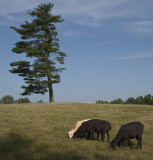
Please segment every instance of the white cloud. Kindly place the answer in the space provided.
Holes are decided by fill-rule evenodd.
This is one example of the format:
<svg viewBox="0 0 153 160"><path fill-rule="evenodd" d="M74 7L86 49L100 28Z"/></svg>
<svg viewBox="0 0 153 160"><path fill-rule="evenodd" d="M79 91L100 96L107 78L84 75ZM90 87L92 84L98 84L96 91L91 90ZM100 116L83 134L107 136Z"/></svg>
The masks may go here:
<svg viewBox="0 0 153 160"><path fill-rule="evenodd" d="M125 18L129 18L133 19L138 18L144 18L144 19L148 18L152 18L153 12L152 10L153 6L153 2L152 0L148 0L147 3L143 0L94 0L68 0L63 2L62 0L54 0L55 2L55 9L56 13L61 13L64 17L64 18L77 24L91 26L98 26L101 24L105 23L105 21L112 20L112 18L116 18L123 19L125 22ZM117 23L117 20L116 22L113 23Z"/></svg>
<svg viewBox="0 0 153 160"><path fill-rule="evenodd" d="M48 2L50 1L48 0L23 0L25 1L19 0L1 0L0 3L0 19L1 23L0 24L2 24L11 25L13 21L14 22L23 22L25 19L26 13L27 11L32 9L36 7L41 3Z"/></svg>
<svg viewBox="0 0 153 160"><path fill-rule="evenodd" d="M79 0L67 1L67 3L63 3L61 6L59 0L55 1L58 2L56 12L60 12L66 19L68 19L73 22L81 25L94 26L99 26L101 20L104 20L115 17L123 17L123 16L128 13L125 13L124 14L119 10L115 8L118 7L122 4L123 4L128 1L126 0L108 0L110 1L102 0L94 0L96 1L90 0L83 0L85 1ZM130 11L129 13L131 13Z"/></svg>
<svg viewBox="0 0 153 160"><path fill-rule="evenodd" d="M128 22L124 24L124 29L125 27L127 31L130 31L138 33L143 33L141 34L146 33L153 33L153 20L146 20L144 21L140 21L132 22Z"/></svg>
<svg viewBox="0 0 153 160"><path fill-rule="evenodd" d="M79 25L95 27L103 25L103 26L107 27L108 22L113 19L113 24L117 24L118 22L118 25L113 25L112 27L119 26L120 28L119 23L118 19L126 24L121 26L124 27L124 30L144 32L146 31L148 32L152 32L152 24L142 24L134 22L129 22L129 18L131 20L135 20L139 18L139 19L147 22L146 18L147 19L149 19L153 18L153 1L151 0L143 1L145 0L89 0L51 0L54 4L53 13L57 14L61 14L64 19L68 21ZM0 17L4 22L0 24L7 24L13 22L19 21L23 22L24 18L16 18L21 14L23 14L28 10L35 8L38 4L43 3L52 2L49 0L23 0L25 1L19 0L1 0L0 3Z"/></svg>
<svg viewBox="0 0 153 160"><path fill-rule="evenodd" d="M149 58L153 58L153 52L149 52L147 53L143 53L137 54L127 55L126 53L126 56L114 57L108 58L110 59L119 61L126 60L133 60L140 59Z"/></svg>

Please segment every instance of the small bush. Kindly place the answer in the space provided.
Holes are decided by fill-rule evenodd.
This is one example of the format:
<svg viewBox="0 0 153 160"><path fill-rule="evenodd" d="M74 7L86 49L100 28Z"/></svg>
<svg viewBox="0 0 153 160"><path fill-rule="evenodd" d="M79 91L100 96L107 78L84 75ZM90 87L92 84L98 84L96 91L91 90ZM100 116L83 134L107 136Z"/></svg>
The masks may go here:
<svg viewBox="0 0 153 160"><path fill-rule="evenodd" d="M123 104L124 103L122 99L118 98L119 99L116 99L110 102L110 104Z"/></svg>
<svg viewBox="0 0 153 160"><path fill-rule="evenodd" d="M29 99L27 98L19 98L17 101L17 103L20 103L18 104L23 103L31 103Z"/></svg>
<svg viewBox="0 0 153 160"><path fill-rule="evenodd" d="M15 102L14 98L10 95L5 95L7 96L3 96L0 101L1 104L11 104L15 103Z"/></svg>
<svg viewBox="0 0 153 160"><path fill-rule="evenodd" d="M36 103L43 103L43 100L40 100Z"/></svg>

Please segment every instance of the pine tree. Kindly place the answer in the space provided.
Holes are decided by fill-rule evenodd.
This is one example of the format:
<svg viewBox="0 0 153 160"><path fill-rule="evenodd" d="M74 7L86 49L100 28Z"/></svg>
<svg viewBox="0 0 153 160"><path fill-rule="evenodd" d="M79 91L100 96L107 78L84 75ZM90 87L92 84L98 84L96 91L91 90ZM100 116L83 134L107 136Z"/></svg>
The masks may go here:
<svg viewBox="0 0 153 160"><path fill-rule="evenodd" d="M20 95L31 95L32 93L37 94L44 94L49 91L49 101L54 103L53 89L52 84L60 82L60 77L59 72L63 71L66 68L58 68L56 64L64 64L66 54L60 51L59 46L59 40L57 37L58 33L57 33L55 24L63 21L60 15L52 15L51 11L54 5L53 3L49 3L45 4L41 4L36 8L26 13L34 18L29 22L25 20L25 23L20 25L20 29L13 26L10 27L17 32L20 36L22 40L16 43L12 51L17 54L25 53L27 58L31 58L31 61L23 61L13 62L9 65L13 67L10 71L11 73L15 73L24 78L26 85L21 86L25 91ZM62 65L57 65L60 66Z"/></svg>

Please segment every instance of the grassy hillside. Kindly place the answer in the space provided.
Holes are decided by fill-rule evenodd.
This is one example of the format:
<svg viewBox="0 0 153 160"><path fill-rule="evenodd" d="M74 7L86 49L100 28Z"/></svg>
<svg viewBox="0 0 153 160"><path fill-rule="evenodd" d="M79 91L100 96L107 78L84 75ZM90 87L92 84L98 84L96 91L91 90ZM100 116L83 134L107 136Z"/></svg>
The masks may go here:
<svg viewBox="0 0 153 160"><path fill-rule="evenodd" d="M22 104L4 105L0 105L0 160L153 160L153 106L133 105L92 104L68 103L56 103L52 104L48 103L38 103L34 104ZM75 139L69 140L67 132L72 129L77 121L88 118L96 118L108 120L112 124L112 129L110 133L111 139L112 140L116 134L121 125L133 121L141 121L145 127L143 137L143 143L142 150L140 151L136 149L136 145L134 145L134 149L130 150L129 147L119 148L115 151L110 149L110 145L106 141L106 137L104 143L99 142L95 141L88 141L84 139ZM137 144L136 140L132 140L134 144Z"/></svg>

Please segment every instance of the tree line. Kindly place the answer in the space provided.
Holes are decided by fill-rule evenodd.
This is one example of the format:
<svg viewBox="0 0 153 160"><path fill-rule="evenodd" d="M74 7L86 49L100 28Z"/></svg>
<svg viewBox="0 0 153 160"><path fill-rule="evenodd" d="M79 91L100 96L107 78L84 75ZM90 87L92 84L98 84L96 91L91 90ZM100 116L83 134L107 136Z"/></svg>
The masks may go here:
<svg viewBox="0 0 153 160"><path fill-rule="evenodd" d="M124 101L120 98L114 100L109 102L108 101L98 100L97 99L96 103L103 104L140 104L149 105L153 105L153 95L149 94L148 94L144 96L139 96L135 98L134 97L130 97L126 100Z"/></svg>
<svg viewBox="0 0 153 160"><path fill-rule="evenodd" d="M31 103L29 99L27 98L20 98L16 100L12 97L14 96L8 95L3 96L0 100L0 104L13 104L26 103Z"/></svg>

